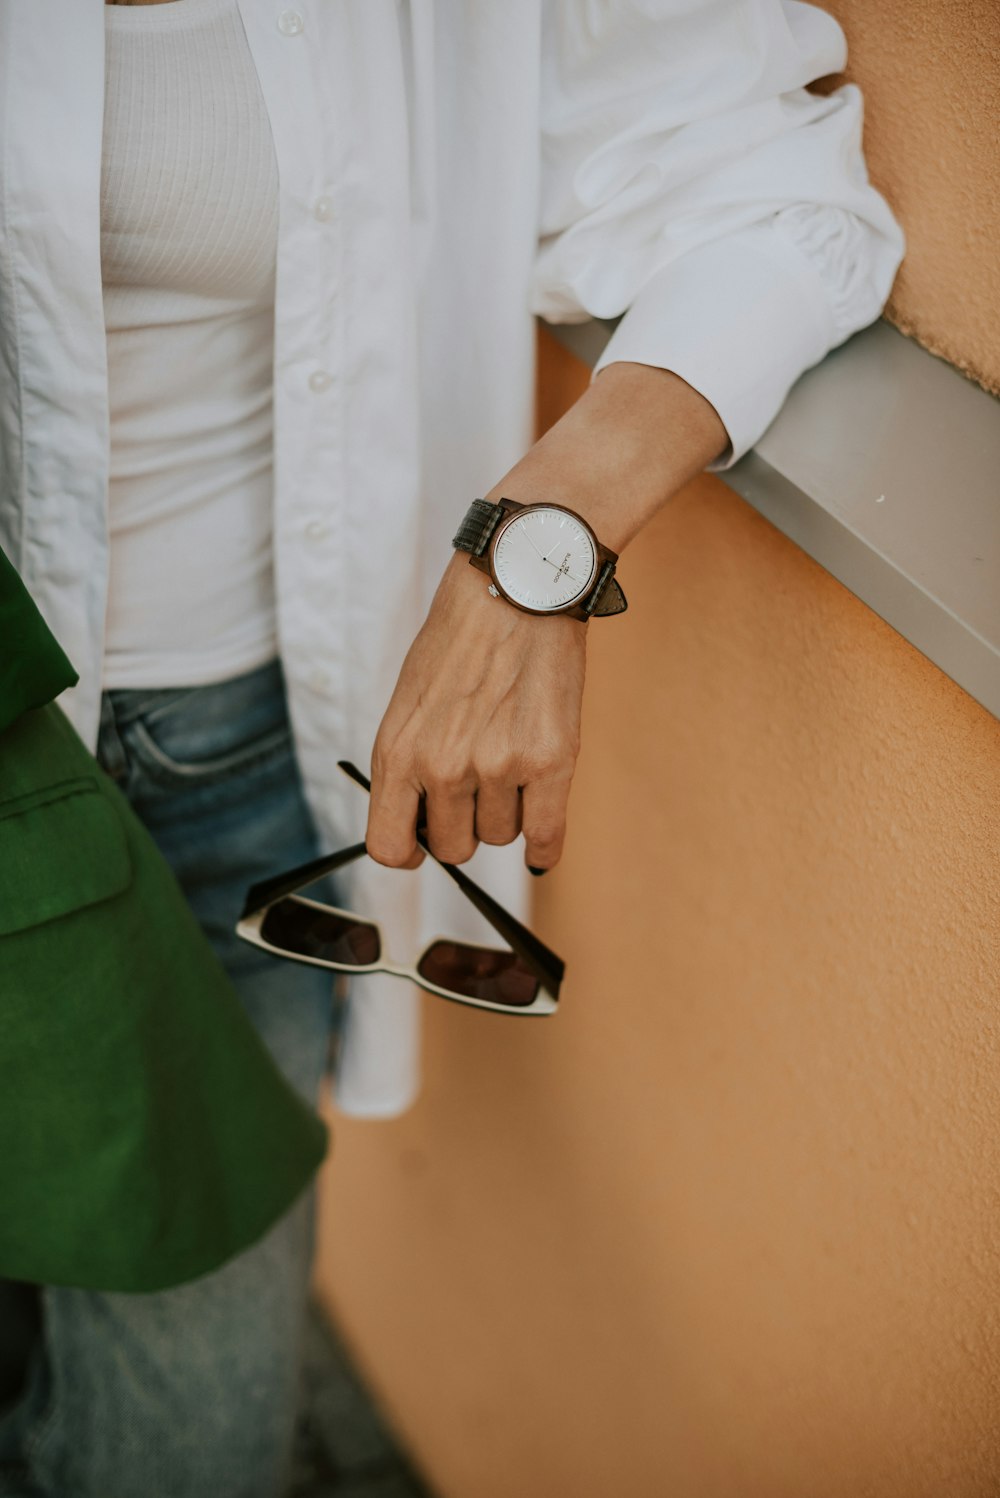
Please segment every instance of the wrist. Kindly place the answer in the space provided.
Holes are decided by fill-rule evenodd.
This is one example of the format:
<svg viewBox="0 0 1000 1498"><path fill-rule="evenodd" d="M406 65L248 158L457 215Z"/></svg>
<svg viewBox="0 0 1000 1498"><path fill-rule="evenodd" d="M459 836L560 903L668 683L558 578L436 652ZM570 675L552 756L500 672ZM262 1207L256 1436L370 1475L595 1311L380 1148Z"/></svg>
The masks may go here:
<svg viewBox="0 0 1000 1498"><path fill-rule="evenodd" d="M525 503L547 501L569 507L586 519L605 546L620 553L664 502L725 449L729 438L713 406L677 375L665 370L621 361L606 367L574 406L558 421L485 497L493 501L503 496Z"/></svg>
<svg viewBox="0 0 1000 1498"><path fill-rule="evenodd" d="M519 609L503 598L491 596L489 577L471 566L469 554L455 551L445 569L434 600L433 612L438 613L450 632L460 630L484 643L488 653L504 649L508 643L519 649L521 641L532 649L536 640L549 641L559 649L556 638L566 637L564 644L570 649L574 640L585 640L586 628L580 622L562 615L544 616L531 614Z"/></svg>

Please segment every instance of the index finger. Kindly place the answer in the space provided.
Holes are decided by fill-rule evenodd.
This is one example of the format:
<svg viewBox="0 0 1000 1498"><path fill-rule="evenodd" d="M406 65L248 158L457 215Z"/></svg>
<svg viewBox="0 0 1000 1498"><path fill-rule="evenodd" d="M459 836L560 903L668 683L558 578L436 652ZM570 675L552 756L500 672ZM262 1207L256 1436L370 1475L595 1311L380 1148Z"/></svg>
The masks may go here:
<svg viewBox="0 0 1000 1498"><path fill-rule="evenodd" d="M415 832L420 806L420 793L416 786L404 779L390 776L380 777L373 768L366 838L368 854L376 861L390 867L413 869L422 863L425 855L416 842Z"/></svg>

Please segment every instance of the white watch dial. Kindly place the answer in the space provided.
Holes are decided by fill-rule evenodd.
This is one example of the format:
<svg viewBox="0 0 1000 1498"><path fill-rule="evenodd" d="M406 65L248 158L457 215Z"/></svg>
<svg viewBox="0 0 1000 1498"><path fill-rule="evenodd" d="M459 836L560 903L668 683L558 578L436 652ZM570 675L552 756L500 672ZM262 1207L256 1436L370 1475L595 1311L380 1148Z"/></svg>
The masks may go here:
<svg viewBox="0 0 1000 1498"><path fill-rule="evenodd" d="M594 541L588 529L569 513L556 507L540 506L515 514L501 525L494 544L493 567L497 580L513 601L525 608L544 612L558 610L587 594L596 580L598 559Z"/></svg>

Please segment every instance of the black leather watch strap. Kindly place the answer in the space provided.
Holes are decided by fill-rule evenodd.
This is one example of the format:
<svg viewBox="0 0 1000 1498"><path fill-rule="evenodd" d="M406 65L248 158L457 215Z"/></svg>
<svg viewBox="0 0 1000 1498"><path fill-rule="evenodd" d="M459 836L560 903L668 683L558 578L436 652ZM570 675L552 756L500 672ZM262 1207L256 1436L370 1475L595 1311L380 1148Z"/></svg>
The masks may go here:
<svg viewBox="0 0 1000 1498"><path fill-rule="evenodd" d="M453 541L453 548L471 553L476 556L484 556L497 525L505 513L504 506L500 504L493 504L481 499L474 499L471 504Z"/></svg>
<svg viewBox="0 0 1000 1498"><path fill-rule="evenodd" d="M624 612L628 605L624 594L614 575L614 563L606 563L602 570L597 583L582 605L584 612L589 616L609 616Z"/></svg>

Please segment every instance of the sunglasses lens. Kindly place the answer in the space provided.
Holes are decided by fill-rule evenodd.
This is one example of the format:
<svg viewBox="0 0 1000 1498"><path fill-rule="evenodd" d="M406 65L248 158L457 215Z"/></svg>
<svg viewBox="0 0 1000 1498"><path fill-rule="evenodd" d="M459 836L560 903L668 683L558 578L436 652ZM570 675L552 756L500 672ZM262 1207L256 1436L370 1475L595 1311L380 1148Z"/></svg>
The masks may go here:
<svg viewBox="0 0 1000 1498"><path fill-rule="evenodd" d="M479 999L510 1008L530 1006L538 994L539 981L514 953L439 940L422 955L417 971L425 980L460 997Z"/></svg>
<svg viewBox="0 0 1000 1498"><path fill-rule="evenodd" d="M278 901L268 909L261 924L261 934L269 944L290 954L332 962L346 968L368 966L378 961L380 954L380 941L377 927L359 919L305 903L292 896Z"/></svg>

